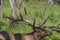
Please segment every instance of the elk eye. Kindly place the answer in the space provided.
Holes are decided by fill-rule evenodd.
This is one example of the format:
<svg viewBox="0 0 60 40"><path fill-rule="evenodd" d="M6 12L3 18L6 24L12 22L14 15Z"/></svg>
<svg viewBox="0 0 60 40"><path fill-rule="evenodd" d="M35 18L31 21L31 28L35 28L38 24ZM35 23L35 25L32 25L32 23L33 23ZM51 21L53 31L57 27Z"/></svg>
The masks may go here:
<svg viewBox="0 0 60 40"><path fill-rule="evenodd" d="M44 31L47 33L49 31Z"/></svg>
<svg viewBox="0 0 60 40"><path fill-rule="evenodd" d="M39 35L36 36L39 37Z"/></svg>

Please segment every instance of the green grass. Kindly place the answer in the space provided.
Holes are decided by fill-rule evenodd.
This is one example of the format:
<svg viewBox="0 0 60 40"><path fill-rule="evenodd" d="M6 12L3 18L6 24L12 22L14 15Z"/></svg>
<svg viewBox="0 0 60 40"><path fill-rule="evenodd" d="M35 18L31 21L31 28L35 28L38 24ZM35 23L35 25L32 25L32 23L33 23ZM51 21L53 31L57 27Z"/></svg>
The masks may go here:
<svg viewBox="0 0 60 40"><path fill-rule="evenodd" d="M36 24L40 23L38 22L42 20L43 20L45 14L48 15L49 15L49 17L45 25L50 26L48 25L52 26L50 25L56 25L60 23L60 7L56 5L52 6L51 5L47 5L46 2L40 2L28 3L30 2L26 3L26 1L24 6L26 7L28 13L31 17L30 16L30 21L33 22L33 18L37 19L36 20ZM9 26L10 22L9 21L11 20L5 19L0 19L0 26L1 24L0 28L1 26L0 31L4 31L2 30L7 31L9 31L13 33L13 34L18 33L24 34L29 33L33 30L32 29L30 26L24 24L20 24L19 22L19 24L15 24ZM11 10L9 2L8 5L6 2L8 1L4 2L3 9L3 13L8 16L12 15L11 14ZM60 40L60 33L54 32L53 33L50 37L47 37L42 40ZM24 18L26 18L26 15L25 15L23 7L21 9L21 13ZM47 6L46 12L44 14L44 11ZM13 26L14 25L14 28Z"/></svg>

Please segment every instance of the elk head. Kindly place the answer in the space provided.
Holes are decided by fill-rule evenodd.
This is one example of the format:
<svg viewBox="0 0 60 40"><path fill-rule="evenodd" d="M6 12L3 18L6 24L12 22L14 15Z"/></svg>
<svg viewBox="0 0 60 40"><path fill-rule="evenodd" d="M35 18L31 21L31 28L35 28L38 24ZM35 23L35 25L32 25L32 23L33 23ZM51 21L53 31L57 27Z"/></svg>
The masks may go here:
<svg viewBox="0 0 60 40"><path fill-rule="evenodd" d="M35 36L36 40L40 40L45 37L48 36L50 36L52 33L50 31L46 30L36 29L34 33L32 34Z"/></svg>

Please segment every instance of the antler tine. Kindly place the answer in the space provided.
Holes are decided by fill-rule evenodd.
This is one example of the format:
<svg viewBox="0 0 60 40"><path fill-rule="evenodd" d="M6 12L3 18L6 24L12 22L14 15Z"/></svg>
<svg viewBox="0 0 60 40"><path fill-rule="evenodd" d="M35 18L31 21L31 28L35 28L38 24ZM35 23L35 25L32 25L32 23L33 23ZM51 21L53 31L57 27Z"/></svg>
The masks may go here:
<svg viewBox="0 0 60 40"><path fill-rule="evenodd" d="M42 27L44 25L48 18L48 15L44 15L47 16L43 19L45 20L43 20L38 24L39 26L37 27ZM46 13L47 6L46 6L43 12L43 13L47 14Z"/></svg>
<svg viewBox="0 0 60 40"><path fill-rule="evenodd" d="M28 26L33 26L33 24L28 20L24 19L22 22L25 24L30 25Z"/></svg>
<svg viewBox="0 0 60 40"><path fill-rule="evenodd" d="M46 22L48 18L48 15L44 18L45 19L40 22L38 27L39 27L43 26Z"/></svg>
<svg viewBox="0 0 60 40"><path fill-rule="evenodd" d="M20 12L20 15L21 19L19 20L24 20Z"/></svg>
<svg viewBox="0 0 60 40"><path fill-rule="evenodd" d="M37 28L35 24L36 23L36 19L34 17L33 27L32 25L33 30L37 30L34 28Z"/></svg>
<svg viewBox="0 0 60 40"><path fill-rule="evenodd" d="M9 18L7 19L12 20L14 18L3 15L3 18Z"/></svg>
<svg viewBox="0 0 60 40"><path fill-rule="evenodd" d="M33 27L34 26L35 26L36 21L34 17Z"/></svg>
<svg viewBox="0 0 60 40"><path fill-rule="evenodd" d="M32 27L32 28L34 31L36 27L35 26L36 21L35 18L33 23L32 23L28 20L24 20L23 23L28 25Z"/></svg>
<svg viewBox="0 0 60 40"><path fill-rule="evenodd" d="M25 6L24 9L25 13L27 16L27 12Z"/></svg>

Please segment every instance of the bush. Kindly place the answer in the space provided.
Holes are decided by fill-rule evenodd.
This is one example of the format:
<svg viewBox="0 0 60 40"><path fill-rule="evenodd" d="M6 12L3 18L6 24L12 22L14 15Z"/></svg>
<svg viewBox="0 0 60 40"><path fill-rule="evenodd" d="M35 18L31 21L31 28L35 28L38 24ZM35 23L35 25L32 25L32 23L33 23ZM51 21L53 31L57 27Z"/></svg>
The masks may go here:
<svg viewBox="0 0 60 40"><path fill-rule="evenodd" d="M60 0L54 0L55 5L56 4L60 4Z"/></svg>

